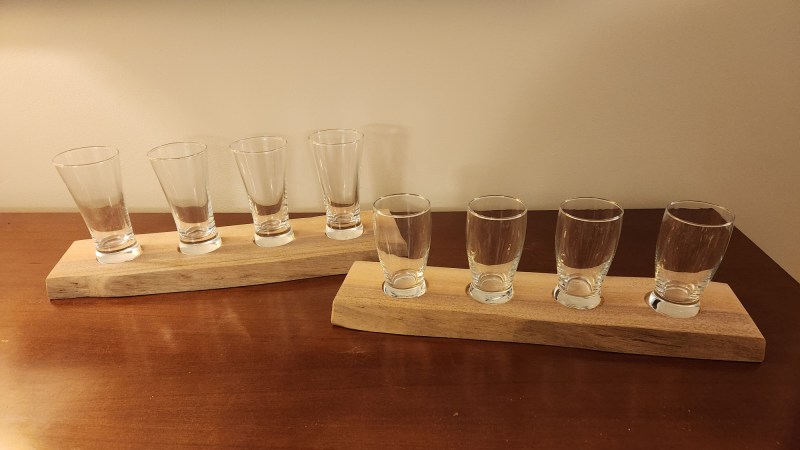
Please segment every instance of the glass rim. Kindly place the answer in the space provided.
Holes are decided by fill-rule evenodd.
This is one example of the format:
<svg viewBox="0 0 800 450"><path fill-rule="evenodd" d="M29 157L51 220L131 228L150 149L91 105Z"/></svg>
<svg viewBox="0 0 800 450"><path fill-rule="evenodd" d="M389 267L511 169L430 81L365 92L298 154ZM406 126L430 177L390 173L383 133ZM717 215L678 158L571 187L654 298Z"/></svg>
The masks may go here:
<svg viewBox="0 0 800 450"><path fill-rule="evenodd" d="M689 225L708 228L718 228L730 226L735 222L735 214L727 208L713 203L697 200L678 200L670 203L665 210L665 213L675 220ZM708 224L695 222L677 217L669 210L679 204L697 204L709 207L719 213L726 222L722 224Z"/></svg>
<svg viewBox="0 0 800 450"><path fill-rule="evenodd" d="M116 147L98 145L100 146L87 146L74 148L59 152L50 160L52 164L57 167L72 167L89 166L109 161L119 156L119 151ZM57 162L58 159L69 153L81 151L89 149L104 149L111 150L111 156L94 161L82 163L67 163Z"/></svg>
<svg viewBox="0 0 800 450"><path fill-rule="evenodd" d="M516 197L504 195L486 195L473 198L467 205L468 212L480 218L488 220L503 221L516 219L525 216L528 211L527 207L523 201ZM492 199L490 198L511 200L518 202L522 207L522 212L513 216L503 217L500 218L487 216L476 211L472 208L473 203L479 200Z"/></svg>
<svg viewBox="0 0 800 450"><path fill-rule="evenodd" d="M229 150L235 153L246 154L269 153L283 149L285 149L287 145L287 139L281 136L271 135L258 135L260 136L255 136L239 139L233 142L228 146ZM250 151L243 148L233 148L238 144L240 145L246 142L258 141L257 140L269 141L270 140L277 140L281 144L273 148L254 150Z"/></svg>
<svg viewBox="0 0 800 450"><path fill-rule="evenodd" d="M373 202L373 211L377 214L385 217L410 218L420 216L430 211L431 205L430 200L423 196L418 194L406 193L397 193L395 194L389 194L380 197ZM395 197L413 197L426 201L426 206L422 211L404 214L386 214L380 211L376 206L379 201Z"/></svg>
<svg viewBox="0 0 800 450"><path fill-rule="evenodd" d="M358 142L363 139L364 135L361 131L355 129L343 128L332 128L328 129L322 129L314 131L308 135L308 139L310 143L315 145L334 146L339 146L352 144ZM345 132L352 133L356 136L354 138L345 142L329 143L323 143L318 141L313 138L327 132Z"/></svg>
<svg viewBox="0 0 800 450"><path fill-rule="evenodd" d="M207 151L207 145L202 143L191 141L178 141L176 142L172 142L157 146L147 152L147 156L151 161L156 160L177 160L189 158L194 157L203 153ZM159 150L169 146L177 145L178 144L196 146L200 146L200 150L191 153L187 155L168 157L154 156L154 153Z"/></svg>
<svg viewBox="0 0 800 450"><path fill-rule="evenodd" d="M622 218L624 214L624 210L617 202L602 198L596 197L576 197L562 201L559 207L559 213L560 213L572 219L582 221L584 222L599 223L611 222ZM620 212L613 217L605 219L591 219L579 217L572 214L568 213L563 209L566 203L577 200L596 200L618 208Z"/></svg>

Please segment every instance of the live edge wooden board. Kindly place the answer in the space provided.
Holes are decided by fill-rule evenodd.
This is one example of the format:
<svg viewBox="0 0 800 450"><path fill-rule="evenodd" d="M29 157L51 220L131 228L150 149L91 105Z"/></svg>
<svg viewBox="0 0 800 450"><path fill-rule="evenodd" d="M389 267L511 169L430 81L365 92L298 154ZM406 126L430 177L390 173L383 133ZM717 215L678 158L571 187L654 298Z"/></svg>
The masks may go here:
<svg viewBox="0 0 800 450"><path fill-rule="evenodd" d="M83 297L114 297L212 289L261 284L346 273L355 260L377 261L372 229L372 211L365 211L361 213L365 233L356 239L341 241L331 240L324 234L326 220L324 216L290 220L296 239L283 246L268 248L259 247L253 243L253 224L248 224L222 227L217 228L222 239L222 246L214 252L202 255L183 255L178 250L178 236L176 231L136 235L143 252L136 260L115 264L102 264L96 261L93 242L89 240L75 241L48 275L46 281L49 298L56 299Z"/></svg>
<svg viewBox="0 0 800 450"><path fill-rule="evenodd" d="M550 345L637 354L704 359L759 362L764 360L765 339L728 285L712 282L703 294L700 314L690 319L674 319L656 313L645 303L644 295L653 288L653 278L607 277L603 285L603 303L593 310L581 311L567 308L555 302L551 295L557 275L518 272L514 279L514 298L502 305L485 305L471 299L465 290L470 278L469 270L427 266L425 276L428 286L426 294L416 299L394 299L384 296L381 287L383 276L379 263L355 262L333 301L331 324L358 330L396 334L513 342Z"/></svg>

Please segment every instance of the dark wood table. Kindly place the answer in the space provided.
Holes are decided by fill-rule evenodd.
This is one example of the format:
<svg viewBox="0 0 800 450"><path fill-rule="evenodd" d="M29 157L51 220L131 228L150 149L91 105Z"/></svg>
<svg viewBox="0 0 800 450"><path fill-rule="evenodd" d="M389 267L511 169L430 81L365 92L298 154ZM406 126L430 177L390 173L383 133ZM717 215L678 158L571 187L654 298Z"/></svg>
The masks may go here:
<svg viewBox="0 0 800 450"><path fill-rule="evenodd" d="M137 297L49 301L45 291L44 278L73 240L89 237L79 214L2 213L0 223L0 448L123 448L240 447L431 448L520 447L595 448L800 448L800 285L737 230L715 280L730 284L768 341L764 363L738 363L641 356L532 345L386 335L354 331L330 326L330 305L344 276L337 276L251 287ZM610 275L653 276L654 245L662 212L653 210L626 210L622 239ZM466 267L464 213L435 213L430 265ZM554 272L555 211L530 212L528 235L520 271ZM132 214L136 233L169 231L175 226L168 214ZM247 223L249 214L217 214L218 225Z"/></svg>

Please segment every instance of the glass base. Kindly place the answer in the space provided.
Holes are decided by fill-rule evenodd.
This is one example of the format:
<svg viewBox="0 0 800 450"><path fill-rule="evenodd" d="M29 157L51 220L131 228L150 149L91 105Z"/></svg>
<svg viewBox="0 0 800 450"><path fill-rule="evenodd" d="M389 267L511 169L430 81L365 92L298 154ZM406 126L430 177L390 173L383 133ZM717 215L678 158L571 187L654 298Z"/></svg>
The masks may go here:
<svg viewBox="0 0 800 450"><path fill-rule="evenodd" d="M602 298L598 293L597 295L581 296L572 295L562 290L558 286L553 289L553 296L556 301L562 305L570 308L582 310L588 310L598 307L602 302Z"/></svg>
<svg viewBox="0 0 800 450"><path fill-rule="evenodd" d="M281 246L290 243L295 239L293 232L290 228L288 231L284 233L279 235L269 236L262 236L254 233L254 243L260 247L268 248L273 247Z"/></svg>
<svg viewBox="0 0 800 450"><path fill-rule="evenodd" d="M360 224L355 227L346 229L336 229L326 225L326 229L325 232L327 237L334 240L347 240L356 238L362 235L364 230L363 226L364 225Z"/></svg>
<svg viewBox="0 0 800 450"><path fill-rule="evenodd" d="M466 287L467 293L474 299L481 303L494 305L506 303L513 297L513 286L504 291L494 292L489 292L481 290L471 284Z"/></svg>
<svg viewBox="0 0 800 450"><path fill-rule="evenodd" d="M218 235L212 239L206 241L195 243L186 243L179 240L179 251L184 254L189 255L197 255L206 254L214 251L221 247L221 237Z"/></svg>
<svg viewBox="0 0 800 450"><path fill-rule="evenodd" d="M410 288L404 289L400 289L392 287L386 282L383 283L383 292L388 296L395 298L413 298L422 296L426 291L427 286L424 279L421 284Z"/></svg>
<svg viewBox="0 0 800 450"><path fill-rule="evenodd" d="M134 241L134 244L124 249L114 252L104 252L96 251L96 258L99 263L109 264L120 263L130 261L138 257L142 252L141 246L138 242Z"/></svg>
<svg viewBox="0 0 800 450"><path fill-rule="evenodd" d="M700 310L700 306L699 302L694 304L687 304L687 305L672 303L659 297L655 292L651 292L645 295L645 300L652 309L661 314L669 317L678 318L690 318L696 316Z"/></svg>

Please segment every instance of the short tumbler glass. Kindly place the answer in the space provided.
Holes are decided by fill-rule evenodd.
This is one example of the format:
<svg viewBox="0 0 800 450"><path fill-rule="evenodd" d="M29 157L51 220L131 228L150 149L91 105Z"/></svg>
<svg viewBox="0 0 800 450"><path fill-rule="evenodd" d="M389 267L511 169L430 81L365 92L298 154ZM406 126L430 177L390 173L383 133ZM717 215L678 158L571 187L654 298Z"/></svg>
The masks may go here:
<svg viewBox="0 0 800 450"><path fill-rule="evenodd" d="M656 246L655 267L655 290L646 296L647 303L658 312L671 317L686 318L696 316L700 310L700 297L717 270L724 256L733 230L734 214L724 207L705 202L695 201L678 201L672 203L665 209Z"/></svg>
<svg viewBox="0 0 800 450"><path fill-rule="evenodd" d="M467 291L476 301L489 304L500 304L509 301L513 295L512 283L523 249L527 225L527 208L521 200L506 196L492 195L473 199L468 205L466 234L467 246L467 253L472 279Z"/></svg>
<svg viewBox="0 0 800 450"><path fill-rule="evenodd" d="M289 222L288 205L285 183L286 139L275 136L259 136L236 141L230 146L247 192L255 229L254 242L261 247L275 247L289 243L295 238Z"/></svg>
<svg viewBox="0 0 800 450"><path fill-rule="evenodd" d="M208 166L205 144L190 142L178 142L163 145L150 150L147 155L158 178L172 212L179 236L179 251L190 256L212 252L222 245L215 224L211 202L208 194L207 181Z"/></svg>
<svg viewBox="0 0 800 450"><path fill-rule="evenodd" d="M345 129L330 129L313 132L309 137L309 144L313 152L317 173L323 192L327 218L326 225L326 234L330 239L343 240L356 238L363 233L363 226L361 222L359 196L359 168L363 145L363 135L360 131Z"/></svg>
<svg viewBox="0 0 800 450"><path fill-rule="evenodd" d="M424 272L428 258L431 240L431 221L430 202L422 196L404 193L385 196L374 201L374 212L373 219L375 240L379 258L384 274L383 290L386 295L397 298L407 298L418 297L424 294L426 290Z"/></svg>
<svg viewBox="0 0 800 450"><path fill-rule="evenodd" d="M55 156L52 161L77 205L95 243L95 256L100 263L118 263L132 260L140 255L142 250L134 235L123 196L122 181L118 150L112 147L94 146L68 150Z"/></svg>
<svg viewBox="0 0 800 450"><path fill-rule="evenodd" d="M558 278L558 283L553 292L554 298L562 305L577 309L593 309L601 303L601 285L611 265L620 236L624 211L617 203L603 199L586 197L566 200L560 204L556 228L555 248Z"/></svg>

